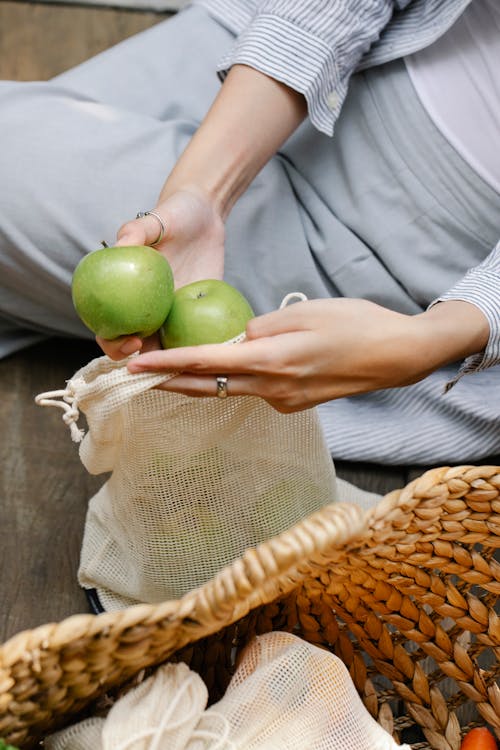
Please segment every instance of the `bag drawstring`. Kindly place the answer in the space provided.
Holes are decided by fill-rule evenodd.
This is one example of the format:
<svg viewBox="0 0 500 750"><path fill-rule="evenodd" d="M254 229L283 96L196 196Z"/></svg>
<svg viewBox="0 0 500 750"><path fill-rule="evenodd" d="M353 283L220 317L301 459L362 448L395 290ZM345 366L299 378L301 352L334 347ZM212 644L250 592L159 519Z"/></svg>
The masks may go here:
<svg viewBox="0 0 500 750"><path fill-rule="evenodd" d="M148 744L149 750L157 750L164 738L164 734L167 730L171 737L178 730L195 719L198 712L198 710L194 701L190 707L190 712L186 714L178 710L183 701L186 694L191 689L196 690L197 684L200 679L196 674L190 673L180 686L165 711L157 727L148 727L139 731L119 744L114 750L128 750L134 747L139 740L148 739L152 742Z"/></svg>
<svg viewBox="0 0 500 750"><path fill-rule="evenodd" d="M289 302L295 299L302 301L307 301L307 297L304 293L300 292L291 292L286 295L283 299L281 303L279 308L280 310L287 306ZM226 344L230 344L241 343L246 341L246 335L245 331L244 331L235 337L227 340L222 343ZM173 373L172 377L175 375Z"/></svg>
<svg viewBox="0 0 500 750"><path fill-rule="evenodd" d="M281 303L279 308L280 310L286 307L291 300L295 299L299 301L307 301L308 299L304 293L300 292L289 292L283 299Z"/></svg>
<svg viewBox="0 0 500 750"><path fill-rule="evenodd" d="M62 418L65 423L70 429L72 440L77 443L83 439L85 431L79 428L76 423L79 419L80 413L77 406L77 399L71 383L68 383L67 388L38 394L35 398L35 404L42 406L54 406L60 408L64 411Z"/></svg>

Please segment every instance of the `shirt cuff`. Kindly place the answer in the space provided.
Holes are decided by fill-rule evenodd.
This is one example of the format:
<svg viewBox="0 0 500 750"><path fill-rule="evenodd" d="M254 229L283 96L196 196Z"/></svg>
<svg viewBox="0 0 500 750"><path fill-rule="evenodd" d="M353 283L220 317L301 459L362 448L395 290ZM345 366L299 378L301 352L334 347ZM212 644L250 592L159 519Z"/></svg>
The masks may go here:
<svg viewBox="0 0 500 750"><path fill-rule="evenodd" d="M456 378L447 385L446 390L453 386L463 375L480 371L500 363L500 242L482 263L468 271L466 275L450 290L433 301L429 307L440 302L452 300L465 301L475 305L484 314L488 321L490 329L490 333L487 345L484 351L467 358L461 366Z"/></svg>
<svg viewBox="0 0 500 750"><path fill-rule="evenodd" d="M248 65L292 88L305 96L311 121L322 132L332 136L335 122L339 114L347 92L348 79L342 80L336 65L334 54L327 44L316 36L296 26L290 21L271 15L262 14L255 17L253 21L238 38L234 46L220 61L217 67L220 77L223 79L232 65L237 64Z"/></svg>
<svg viewBox="0 0 500 750"><path fill-rule="evenodd" d="M248 13L245 19L241 12L241 0L196 0L213 13L221 15L225 9L234 29L240 28L239 34L233 47L216 66L222 80L233 64L245 64L281 82L305 96L311 121L316 128L331 136L347 92L350 76L358 67L361 60L388 25L396 7L406 6L411 0L372 0L368 3L359 3L354 0L316 0L309 2L302 0L260 0L256 2L246 2ZM237 12L231 9L234 1Z"/></svg>

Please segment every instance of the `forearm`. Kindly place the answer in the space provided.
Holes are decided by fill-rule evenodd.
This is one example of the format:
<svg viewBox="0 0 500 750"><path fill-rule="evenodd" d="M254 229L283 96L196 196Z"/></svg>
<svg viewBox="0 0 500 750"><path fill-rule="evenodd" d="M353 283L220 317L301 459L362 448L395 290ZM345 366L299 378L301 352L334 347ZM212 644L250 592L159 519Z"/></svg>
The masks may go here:
<svg viewBox="0 0 500 750"><path fill-rule="evenodd" d="M267 162L294 131L306 116L306 103L302 95L273 79L247 66L237 65L232 68L205 119L181 156L162 189L160 201L165 199L178 190L188 187L198 189L208 196L218 213L225 219L236 201Z"/></svg>

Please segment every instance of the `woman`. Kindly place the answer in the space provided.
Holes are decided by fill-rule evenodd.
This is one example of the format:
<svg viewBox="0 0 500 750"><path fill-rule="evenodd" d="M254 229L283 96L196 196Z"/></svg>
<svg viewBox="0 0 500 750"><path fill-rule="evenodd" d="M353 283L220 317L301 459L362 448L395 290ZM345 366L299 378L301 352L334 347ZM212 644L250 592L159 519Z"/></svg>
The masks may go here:
<svg viewBox="0 0 500 750"><path fill-rule="evenodd" d="M2 220L2 312L17 343L20 326L82 335L68 298L74 263L126 218L146 209L155 212L124 224L118 233L119 244L152 244L170 259L178 286L199 278L224 277L244 292L260 316L248 326L248 341L236 347L207 347L159 352L155 341L125 340L99 343L112 358L153 349L129 362L130 371L183 371L164 387L192 395L216 396L216 375L227 375L227 395L260 395L283 412L318 405L330 449L336 458L402 463L471 461L500 450L498 381L500 306L498 287L500 212L497 129L491 142L473 127L498 109L499 97L494 85L476 102L468 80L493 83L500 22L494 0L436 2L432 0L378 0L373 3L273 1L255 3L203 0L174 18L45 84L4 83L0 91L7 134L23 133L22 144L2 156L2 173L9 175L9 190ZM311 300L277 312L282 296L300 290ZM449 105L465 113L466 128L450 129ZM478 371L442 395L464 358L463 371ZM432 86L433 76L450 83L446 107ZM226 78L219 92L215 74L217 67ZM52 196L47 206L39 193Z"/></svg>

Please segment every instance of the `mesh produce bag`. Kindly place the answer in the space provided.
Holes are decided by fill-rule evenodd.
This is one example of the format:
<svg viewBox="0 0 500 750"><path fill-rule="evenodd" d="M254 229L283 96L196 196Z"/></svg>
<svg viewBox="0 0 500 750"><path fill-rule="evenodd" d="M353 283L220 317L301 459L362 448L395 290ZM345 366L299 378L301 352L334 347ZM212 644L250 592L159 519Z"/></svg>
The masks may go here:
<svg viewBox="0 0 500 750"><path fill-rule="evenodd" d="M407 745L401 746L373 719L364 706L342 661L331 653L288 633L274 632L253 639L242 654L241 661L222 699L206 711L207 692L202 680L184 664L166 665L115 704L106 718L86 720L45 740L46 750L81 750L90 746L95 750L152 750L167 747L171 750L307 750L409 750Z"/></svg>
<svg viewBox="0 0 500 750"><path fill-rule="evenodd" d="M260 398L244 396L225 399L187 397L153 388L166 379L164 374L129 374L126 361L115 362L104 356L91 361L68 381L66 389L38 396L37 403L61 405L74 439L80 442L80 458L91 474L112 473L90 502L87 514L78 579L84 588L96 588L105 609L116 609L140 602L154 603L177 598L212 578L216 572L242 554L244 550L277 534L336 499L335 471L314 409L290 415L281 415ZM88 430L86 435L76 424L81 411L86 415Z"/></svg>

